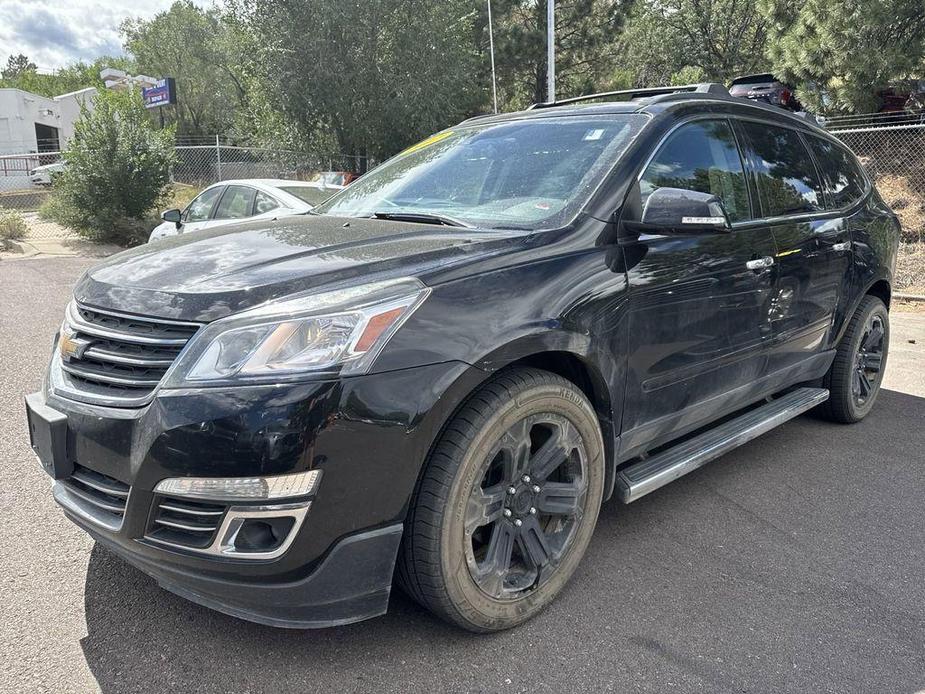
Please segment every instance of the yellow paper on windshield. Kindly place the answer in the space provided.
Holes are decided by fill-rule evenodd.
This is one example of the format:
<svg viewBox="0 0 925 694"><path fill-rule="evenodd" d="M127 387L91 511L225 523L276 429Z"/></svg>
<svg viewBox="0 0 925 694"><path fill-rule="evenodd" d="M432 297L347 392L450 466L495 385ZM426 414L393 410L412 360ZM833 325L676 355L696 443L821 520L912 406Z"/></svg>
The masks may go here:
<svg viewBox="0 0 925 694"><path fill-rule="evenodd" d="M441 141L453 135L454 131L443 131L425 139L411 146L399 154L404 155L426 148L431 145Z"/></svg>

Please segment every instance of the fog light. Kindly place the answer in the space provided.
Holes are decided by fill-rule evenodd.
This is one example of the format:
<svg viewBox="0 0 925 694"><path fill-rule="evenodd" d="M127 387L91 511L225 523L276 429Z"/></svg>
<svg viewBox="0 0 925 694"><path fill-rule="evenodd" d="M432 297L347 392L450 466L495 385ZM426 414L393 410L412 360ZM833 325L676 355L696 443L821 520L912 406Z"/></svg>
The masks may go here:
<svg viewBox="0 0 925 694"><path fill-rule="evenodd" d="M234 549L238 552L264 552L273 550L280 546L294 526L294 518L289 517L259 519L245 519L235 534L233 541Z"/></svg>
<svg viewBox="0 0 925 694"><path fill-rule="evenodd" d="M155 488L156 493L206 500L225 501L282 499L309 496L316 491L321 475L321 470L311 470L305 472L274 476L229 478L170 478L160 481Z"/></svg>

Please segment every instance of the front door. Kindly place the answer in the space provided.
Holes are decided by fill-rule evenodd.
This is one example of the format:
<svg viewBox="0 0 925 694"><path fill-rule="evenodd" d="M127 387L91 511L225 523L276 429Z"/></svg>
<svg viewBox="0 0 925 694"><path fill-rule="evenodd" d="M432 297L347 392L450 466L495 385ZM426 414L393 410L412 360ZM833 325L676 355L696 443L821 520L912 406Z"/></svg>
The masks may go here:
<svg viewBox="0 0 925 694"><path fill-rule="evenodd" d="M745 401L765 369L770 332L768 309L774 268L767 263L777 252L770 229L759 226L747 229L685 235L625 235L621 242L627 262L630 300L628 365L621 449L621 457L641 452L694 428ZM729 120L696 120L681 126L665 140L639 178L639 205L627 205L627 215L644 204L649 194L661 186L709 192L722 199L731 223L747 223L752 217L750 196L737 141Z"/></svg>
<svg viewBox="0 0 925 694"><path fill-rule="evenodd" d="M187 233L205 228L209 224L218 201L225 190L225 186L216 186L205 190L196 197L187 207L182 214L181 218L182 224L181 233Z"/></svg>

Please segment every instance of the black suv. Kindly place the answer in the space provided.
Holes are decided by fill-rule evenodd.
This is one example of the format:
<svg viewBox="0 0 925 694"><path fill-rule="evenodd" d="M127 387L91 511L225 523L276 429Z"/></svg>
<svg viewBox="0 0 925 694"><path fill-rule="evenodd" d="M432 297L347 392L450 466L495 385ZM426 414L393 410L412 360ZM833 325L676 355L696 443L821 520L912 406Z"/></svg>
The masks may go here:
<svg viewBox="0 0 925 694"><path fill-rule="evenodd" d="M305 216L238 225L167 239L119 254L88 271L75 286L41 392L26 396L32 445L53 479L53 495L71 520L172 592L237 617L277 626L316 627L347 623L385 613L393 578L416 600L449 621L478 632L509 628L537 614L569 580L589 542L601 503L613 495L629 503L811 407L836 422L859 421L874 405L887 356L890 292L900 226L850 152L820 128L780 109L735 99L717 84L597 95L464 122L409 148Z"/></svg>

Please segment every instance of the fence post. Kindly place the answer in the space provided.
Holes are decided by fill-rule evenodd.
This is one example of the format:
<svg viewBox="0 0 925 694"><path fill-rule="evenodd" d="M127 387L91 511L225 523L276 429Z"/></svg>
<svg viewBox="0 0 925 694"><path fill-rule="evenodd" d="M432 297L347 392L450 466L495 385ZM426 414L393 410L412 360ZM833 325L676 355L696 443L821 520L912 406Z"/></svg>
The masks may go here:
<svg viewBox="0 0 925 694"><path fill-rule="evenodd" d="M216 153L217 175L217 181L222 181L221 165L220 142L220 136L217 134L215 138L216 142Z"/></svg>

